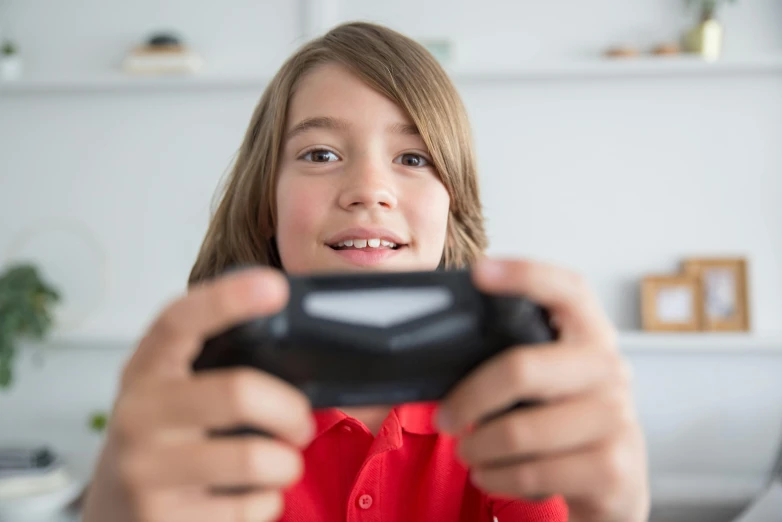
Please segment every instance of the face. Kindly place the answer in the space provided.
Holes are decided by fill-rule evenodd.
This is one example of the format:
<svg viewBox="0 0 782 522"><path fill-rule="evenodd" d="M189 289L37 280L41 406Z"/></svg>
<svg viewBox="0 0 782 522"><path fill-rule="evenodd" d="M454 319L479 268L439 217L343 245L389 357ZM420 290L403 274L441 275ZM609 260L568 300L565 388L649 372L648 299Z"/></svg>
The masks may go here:
<svg viewBox="0 0 782 522"><path fill-rule="evenodd" d="M302 78L291 101L277 184L277 244L284 269L289 273L434 270L438 265L444 249L449 207L449 196L432 163L426 146L415 127L402 109L341 66L329 64L315 69Z"/></svg>

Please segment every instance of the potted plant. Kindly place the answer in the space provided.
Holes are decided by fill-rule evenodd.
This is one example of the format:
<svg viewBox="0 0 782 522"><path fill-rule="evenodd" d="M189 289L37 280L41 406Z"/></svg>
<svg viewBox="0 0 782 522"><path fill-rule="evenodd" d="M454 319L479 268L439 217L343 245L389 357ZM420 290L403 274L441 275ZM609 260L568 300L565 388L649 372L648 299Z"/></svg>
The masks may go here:
<svg viewBox="0 0 782 522"><path fill-rule="evenodd" d="M51 329L53 324L52 310L54 305L61 300L58 291L43 280L35 265L24 263L9 266L0 276L0 389L10 387L13 380L13 366L19 340L26 337L38 340L44 339Z"/></svg>
<svg viewBox="0 0 782 522"><path fill-rule="evenodd" d="M688 32L685 37L685 46L688 51L699 54L704 58L711 61L718 59L722 53L723 31L722 25L717 18L717 13L722 4L735 3L735 0L687 0L687 3L698 8L699 19L699 23Z"/></svg>
<svg viewBox="0 0 782 522"><path fill-rule="evenodd" d="M22 68L22 60L17 46L12 40L5 39L0 46L0 76L4 79L15 79L21 76Z"/></svg>

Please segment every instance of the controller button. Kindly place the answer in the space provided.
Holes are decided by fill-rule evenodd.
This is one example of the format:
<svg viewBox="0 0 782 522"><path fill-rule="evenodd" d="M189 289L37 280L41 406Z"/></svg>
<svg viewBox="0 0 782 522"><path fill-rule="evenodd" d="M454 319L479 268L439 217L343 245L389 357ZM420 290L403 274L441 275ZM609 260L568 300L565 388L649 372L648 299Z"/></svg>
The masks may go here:
<svg viewBox="0 0 782 522"><path fill-rule="evenodd" d="M358 503L359 507L363 509L368 509L372 506L373 502L373 499L371 495L366 494L359 496Z"/></svg>

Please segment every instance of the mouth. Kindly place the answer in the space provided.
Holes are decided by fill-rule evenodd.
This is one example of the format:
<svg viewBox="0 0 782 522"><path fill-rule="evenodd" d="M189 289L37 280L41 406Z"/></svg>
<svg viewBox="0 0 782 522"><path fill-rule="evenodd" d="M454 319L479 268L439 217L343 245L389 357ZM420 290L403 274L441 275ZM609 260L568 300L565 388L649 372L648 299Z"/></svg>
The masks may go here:
<svg viewBox="0 0 782 522"><path fill-rule="evenodd" d="M350 239L327 245L334 250L340 251L345 250L364 250L368 251L382 249L398 250L407 246L403 244L402 245L386 240L378 238L372 238L368 239Z"/></svg>
<svg viewBox="0 0 782 522"><path fill-rule="evenodd" d="M409 246L408 242L392 232L381 229L365 229L361 228L346 230L327 240L326 245L344 259L352 264L361 265L377 265L394 256Z"/></svg>
<svg viewBox="0 0 782 522"><path fill-rule="evenodd" d="M408 246L408 242L392 232L384 229L353 228L340 232L326 241L327 245L334 250L371 250L382 249L399 250Z"/></svg>

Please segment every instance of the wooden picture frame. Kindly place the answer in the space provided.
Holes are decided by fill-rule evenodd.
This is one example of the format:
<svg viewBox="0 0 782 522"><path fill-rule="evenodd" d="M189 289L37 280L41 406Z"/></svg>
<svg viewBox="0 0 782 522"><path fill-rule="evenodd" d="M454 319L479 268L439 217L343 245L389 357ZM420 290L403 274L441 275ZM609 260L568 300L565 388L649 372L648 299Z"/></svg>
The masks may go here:
<svg viewBox="0 0 782 522"><path fill-rule="evenodd" d="M690 258L683 262L683 271L686 275L698 278L700 288L702 308L701 313L701 330L706 331L749 331L751 327L751 321L749 305L747 260L743 258Z"/></svg>
<svg viewBox="0 0 782 522"><path fill-rule="evenodd" d="M692 276L679 274L680 275L653 275L645 277L641 284L641 298L642 326L645 331L660 332L690 332L699 331L701 324L702 296L698 278Z"/></svg>

